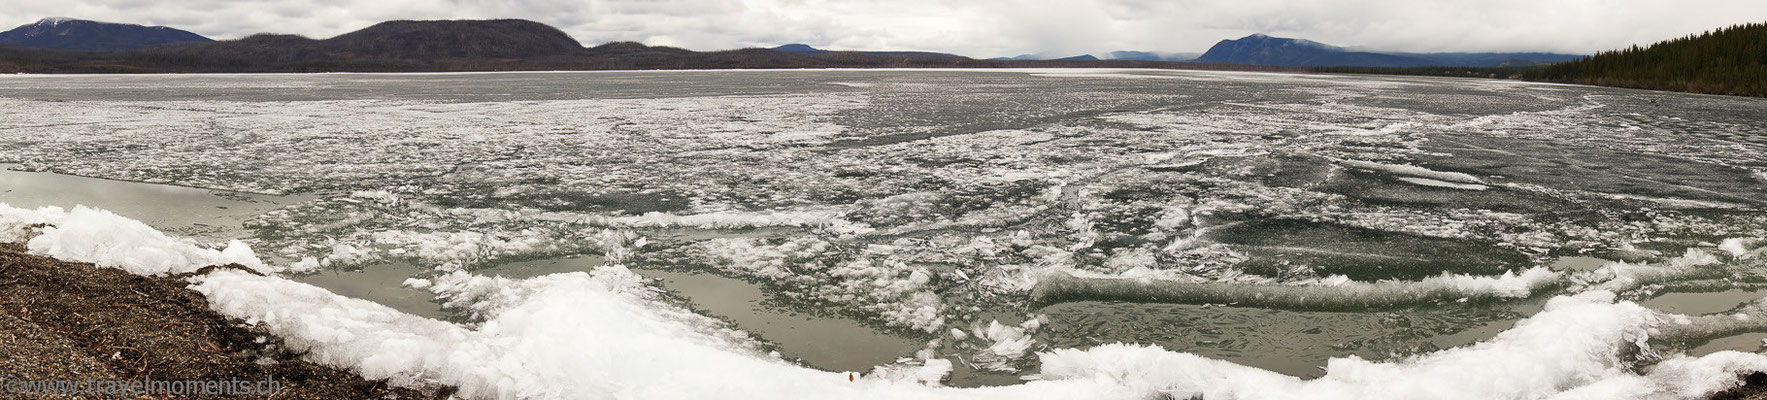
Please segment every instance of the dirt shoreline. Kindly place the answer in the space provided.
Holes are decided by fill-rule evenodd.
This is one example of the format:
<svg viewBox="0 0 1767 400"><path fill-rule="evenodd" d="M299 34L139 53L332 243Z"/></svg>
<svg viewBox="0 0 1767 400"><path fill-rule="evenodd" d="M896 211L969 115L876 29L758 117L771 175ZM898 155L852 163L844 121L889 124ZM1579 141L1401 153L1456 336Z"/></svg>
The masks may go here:
<svg viewBox="0 0 1767 400"><path fill-rule="evenodd" d="M251 330L238 320L231 320L212 311L203 295L187 288L189 283L177 278L140 277L120 270L27 254L21 245L0 243L0 378L13 382L36 381L187 381L261 381L270 377L281 385L275 395L151 395L8 393L10 386L0 385L0 397L42 399L447 399L446 391L433 393L391 387L383 381L369 381L350 371L316 364L280 347L281 339Z"/></svg>

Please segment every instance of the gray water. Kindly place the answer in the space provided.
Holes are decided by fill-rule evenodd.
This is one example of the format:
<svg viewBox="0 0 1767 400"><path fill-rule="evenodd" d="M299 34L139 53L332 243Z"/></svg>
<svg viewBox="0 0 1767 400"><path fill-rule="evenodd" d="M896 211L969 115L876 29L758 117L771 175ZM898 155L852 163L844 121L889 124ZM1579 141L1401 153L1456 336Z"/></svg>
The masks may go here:
<svg viewBox="0 0 1767 400"><path fill-rule="evenodd" d="M309 200L317 196L278 196L220 191L189 187L110 180L51 173L19 171L16 164L0 164L0 201L19 208L35 208L49 206L68 208L79 205L107 210L142 221L163 231L187 237L215 240L247 237L241 223L245 219L287 205Z"/></svg>

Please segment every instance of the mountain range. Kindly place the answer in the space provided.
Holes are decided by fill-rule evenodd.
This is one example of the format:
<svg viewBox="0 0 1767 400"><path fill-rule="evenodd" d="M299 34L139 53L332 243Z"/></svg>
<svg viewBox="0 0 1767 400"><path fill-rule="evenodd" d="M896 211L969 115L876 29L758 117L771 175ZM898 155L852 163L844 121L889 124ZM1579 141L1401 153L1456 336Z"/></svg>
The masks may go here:
<svg viewBox="0 0 1767 400"><path fill-rule="evenodd" d="M1544 53L1412 53L1358 51L1303 39L1281 38L1258 33L1239 39L1222 40L1202 54L1140 51L1113 51L1100 58L1089 55L1060 57L1044 54L1024 54L1019 56L994 58L990 60L1124 60L1207 63L1303 67L1346 66L1367 67L1411 67L1434 66L1478 67L1527 66L1556 63L1574 60L1583 57L1579 55Z"/></svg>
<svg viewBox="0 0 1767 400"><path fill-rule="evenodd" d="M0 33L0 73L368 72L426 72L536 70L578 70L931 67L936 68L1040 68L1085 67L1396 74L1502 78L1767 97L1767 39L1767 24L1746 24L1662 42L1646 48L1635 46L1587 57L1548 53L1403 53L1354 50L1301 39L1281 38L1258 34L1220 42L1201 55L1136 51L1114 51L1101 58L1088 55L1057 58L1037 55L981 60L951 54L915 51L829 51L802 44L706 52L617 41L586 48L579 41L551 26L523 20L390 21L327 39L314 39L295 35L260 34L234 40L217 41L179 29L56 18L49 18Z"/></svg>
<svg viewBox="0 0 1767 400"><path fill-rule="evenodd" d="M3 37L35 39L0 43L0 73L181 73L204 72L436 72L461 71L815 68L1038 68L1063 67L1168 68L1276 71L1300 71L1296 68L1218 64L1183 64L1164 62L1115 60L1095 61L1089 56L1073 60L1034 60L1012 61L978 60L951 54L913 51L830 51L803 45L712 51L699 51L629 42L615 42L584 48L580 41L549 25L523 20L389 21L326 39L280 34L258 34L239 39L214 41L192 34L169 40L149 33L169 32L174 30L88 21L50 19L1 33ZM42 32L53 32L54 40L44 41ZM128 46L110 45L121 42L134 43ZM65 31L45 28L71 27ZM125 42L118 37L134 37Z"/></svg>
<svg viewBox="0 0 1767 400"><path fill-rule="evenodd" d="M1186 62L1194 61L1201 54L1197 53L1150 52L1152 51L1113 51L1108 53L1106 59L1117 60L1161 61Z"/></svg>
<svg viewBox="0 0 1767 400"><path fill-rule="evenodd" d="M1010 57L1001 57L991 58L988 60L1007 61L1031 61L1048 60L1071 61L1097 61L1101 59L1088 54L1069 56L1051 56L1043 54L1021 54L1021 55Z"/></svg>
<svg viewBox="0 0 1767 400"><path fill-rule="evenodd" d="M1250 65L1319 67L1328 66L1392 67L1447 66L1473 67L1520 66L1556 63L1574 60L1584 56L1552 53L1393 53L1357 51L1303 39L1281 38L1258 33L1238 39L1221 41L1197 58L1195 62L1245 64Z"/></svg>
<svg viewBox="0 0 1767 400"><path fill-rule="evenodd" d="M1194 61L1198 53L1180 53L1137 51L1112 51L1101 57L1085 54L1073 56L1067 56L1051 55L1047 53L1023 54L1016 56L991 58L991 60L1057 60L1080 61L1105 60L1140 61L1189 62Z"/></svg>
<svg viewBox="0 0 1767 400"><path fill-rule="evenodd" d="M213 42L209 38L190 32L162 26L148 26L112 23L62 18L46 18L37 22L0 33L0 44L6 44L78 51L130 51L160 44L187 42Z"/></svg>
<svg viewBox="0 0 1767 400"><path fill-rule="evenodd" d="M873 56L896 57L925 57L959 59L969 59L968 57L952 54L932 52L914 51L834 51L819 49L803 44L788 44L772 48L772 50L791 53L804 54L847 53L859 54Z"/></svg>
<svg viewBox="0 0 1767 400"><path fill-rule="evenodd" d="M981 60L948 53L917 51L831 51L803 44L708 52L619 41L585 49L578 40L551 26L527 20L389 21L327 39L314 39L295 35L259 34L235 40L217 41L179 29L57 18L50 18L0 33L0 71L67 72L253 72L556 69L744 68L1070 66L1233 69L1334 66L1403 67L1426 66L1520 66L1567 61L1580 56L1542 53L1385 53L1357 51L1301 39L1278 38L1260 34L1222 41L1201 55L1142 51L1113 51L1100 58L1089 54L1062 57L1039 54ZM81 55L44 53L36 48L100 53Z"/></svg>

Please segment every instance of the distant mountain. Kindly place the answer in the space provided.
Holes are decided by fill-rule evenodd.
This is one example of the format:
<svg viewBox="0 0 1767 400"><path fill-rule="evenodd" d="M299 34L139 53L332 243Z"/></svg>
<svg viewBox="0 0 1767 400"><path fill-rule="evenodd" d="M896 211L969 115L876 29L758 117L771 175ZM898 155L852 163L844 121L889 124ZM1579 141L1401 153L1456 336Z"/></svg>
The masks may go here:
<svg viewBox="0 0 1767 400"><path fill-rule="evenodd" d="M897 57L925 57L959 59L969 59L968 57L952 54L932 52L910 51L834 51L819 49L803 44L788 44L772 48L772 50L791 53L802 54L847 53L854 53L874 56Z"/></svg>
<svg viewBox="0 0 1767 400"><path fill-rule="evenodd" d="M161 44L185 42L212 42L213 40L194 33L167 27L112 23L62 18L46 18L37 22L25 25L0 33L0 44L6 44L78 51L130 51Z"/></svg>
<svg viewBox="0 0 1767 400"><path fill-rule="evenodd" d="M1222 40L1198 58L1197 62L1284 66L1367 66L1402 67L1431 65L1430 61L1418 58L1367 52L1357 52L1308 40L1272 37L1262 34L1255 34L1236 40Z"/></svg>
<svg viewBox="0 0 1767 400"><path fill-rule="evenodd" d="M1040 61L1044 60L1053 61L1097 61L1099 58L1086 54L1071 56L1053 56L1043 52L1038 54L1023 54L1011 57L1001 57L991 58L988 60L1003 61Z"/></svg>
<svg viewBox="0 0 1767 400"><path fill-rule="evenodd" d="M1281 66L1344 66L1377 67L1464 66L1473 67L1506 66L1526 66L1562 62L1576 59L1582 56L1550 53L1389 53L1356 51L1303 39L1280 38L1261 34L1256 34L1235 40L1223 40L1195 60L1199 62Z"/></svg>
<svg viewBox="0 0 1767 400"><path fill-rule="evenodd" d="M569 56L586 52L581 44L563 32L547 25L525 20L504 19L497 20L389 21L327 39L317 40L295 35L259 34L236 40L201 43L178 43L141 50L157 57L200 63L228 63L242 65L268 65L314 63L347 64L381 64L392 65L435 62L439 60L511 60Z"/></svg>
<svg viewBox="0 0 1767 400"><path fill-rule="evenodd" d="M1160 52L1138 51L1114 51L1107 54L1106 59L1115 60L1158 61L1187 62L1195 60L1201 54L1193 53L1174 53Z"/></svg>
<svg viewBox="0 0 1767 400"><path fill-rule="evenodd" d="M582 51L582 45L567 34L553 27L532 21L512 19L494 20L389 21L324 40L319 47L324 51L353 55L400 59L427 58L523 58L561 55Z"/></svg>
<svg viewBox="0 0 1767 400"><path fill-rule="evenodd" d="M772 48L772 50L794 53L813 54L825 53L829 51L826 50L818 49L805 44L787 44Z"/></svg>
<svg viewBox="0 0 1767 400"><path fill-rule="evenodd" d="M1130 61L1162 61L1166 62L1179 61L1192 61L1197 55L1193 53L1168 53L1137 51L1114 51L1109 53L1104 57L1099 57L1088 54L1072 56L1060 56L1047 53L1026 54L1010 57L997 57L988 60L1007 61L1038 60L1063 61L1092 61L1107 60Z"/></svg>

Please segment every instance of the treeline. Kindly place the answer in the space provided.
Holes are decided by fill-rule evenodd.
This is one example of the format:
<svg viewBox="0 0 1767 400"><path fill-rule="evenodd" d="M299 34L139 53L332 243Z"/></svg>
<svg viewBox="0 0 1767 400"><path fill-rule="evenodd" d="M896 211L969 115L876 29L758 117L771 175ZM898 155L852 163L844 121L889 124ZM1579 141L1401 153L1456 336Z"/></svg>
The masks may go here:
<svg viewBox="0 0 1767 400"><path fill-rule="evenodd" d="M1406 75L1508 79L1529 79L1538 75L1546 65L1521 67L1463 67L1441 66L1407 67L1317 67L1310 69L1314 72L1329 73L1356 74Z"/></svg>
<svg viewBox="0 0 1767 400"><path fill-rule="evenodd" d="M1767 97L1767 23L1749 23L1661 42L1645 47L1634 46L1624 49L1603 52L1578 60L1541 66L1476 68L1454 67L1372 68L1346 67L1315 68L1316 72L1371 74L1392 74L1516 79L1715 94Z"/></svg>
<svg viewBox="0 0 1767 400"><path fill-rule="evenodd" d="M1662 42L1646 48L1636 47L1599 53L1589 58L1549 66L1530 77L1540 80L1610 86L1734 95L1767 96L1767 24L1750 23Z"/></svg>

